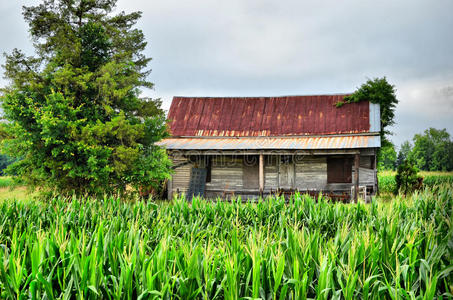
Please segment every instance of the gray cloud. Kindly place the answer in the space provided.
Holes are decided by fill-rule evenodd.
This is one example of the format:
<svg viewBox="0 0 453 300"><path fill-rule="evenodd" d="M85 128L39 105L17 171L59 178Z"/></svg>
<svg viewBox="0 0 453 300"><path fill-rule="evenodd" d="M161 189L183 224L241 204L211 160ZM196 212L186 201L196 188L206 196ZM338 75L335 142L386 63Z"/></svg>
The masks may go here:
<svg viewBox="0 0 453 300"><path fill-rule="evenodd" d="M232 96L306 94L351 92L368 78L386 76L391 83L396 85L400 102L397 111L394 141L398 144L430 126L447 129L453 134L453 125L449 117L453 114L451 87L453 83L453 41L451 37L453 2L448 0L365 1L361 0L333 1L308 1L232 0L228 1L206 0L183 1L179 0L118 0L118 11L143 11L143 16L138 25L144 32L149 43L147 54L153 58L151 79L156 85L154 90L145 90L143 94L164 99L164 106L168 108L173 95ZM1 18L0 22L2 43L1 50L8 51L14 47L31 50L25 25L20 14L20 7L37 1L3 1L0 5Z"/></svg>

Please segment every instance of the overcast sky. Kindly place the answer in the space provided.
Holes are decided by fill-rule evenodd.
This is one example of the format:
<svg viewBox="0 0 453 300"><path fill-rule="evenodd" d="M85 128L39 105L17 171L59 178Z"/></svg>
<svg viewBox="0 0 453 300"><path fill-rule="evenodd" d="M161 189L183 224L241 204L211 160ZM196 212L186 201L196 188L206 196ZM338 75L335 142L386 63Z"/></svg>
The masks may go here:
<svg viewBox="0 0 453 300"><path fill-rule="evenodd" d="M143 11L143 17L137 26L144 31L148 44L146 54L152 57L150 80L156 84L154 90L145 90L144 95L162 99L167 110L173 96L266 96L345 93L353 91L369 78L386 76L389 82L396 86L399 103L396 112L396 123L392 139L397 145L429 127L446 128L453 135L453 0L355 1L320 0L306 1L230 0L226 1L204 0L119 0L117 11ZM14 48L22 49L28 54L34 54L27 28L21 14L21 6L37 3L33 0L0 0L0 52L10 52ZM7 82L0 78L0 87Z"/></svg>

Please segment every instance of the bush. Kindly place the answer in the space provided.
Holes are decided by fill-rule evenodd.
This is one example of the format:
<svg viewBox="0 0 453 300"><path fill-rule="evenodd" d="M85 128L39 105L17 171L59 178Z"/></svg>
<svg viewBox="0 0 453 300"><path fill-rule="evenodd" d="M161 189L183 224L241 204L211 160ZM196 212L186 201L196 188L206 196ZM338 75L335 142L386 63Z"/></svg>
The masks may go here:
<svg viewBox="0 0 453 300"><path fill-rule="evenodd" d="M396 185L395 194L399 193L403 193L405 195L412 193L417 187L421 187L421 182L423 179L417 175L418 170L409 160L405 160L402 164L398 166L397 171L395 178Z"/></svg>

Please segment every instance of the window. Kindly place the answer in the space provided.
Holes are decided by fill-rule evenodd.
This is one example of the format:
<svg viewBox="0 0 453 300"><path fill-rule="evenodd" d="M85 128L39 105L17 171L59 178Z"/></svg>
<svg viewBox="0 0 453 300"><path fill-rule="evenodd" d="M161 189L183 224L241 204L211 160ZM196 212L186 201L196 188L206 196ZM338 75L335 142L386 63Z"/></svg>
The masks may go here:
<svg viewBox="0 0 453 300"><path fill-rule="evenodd" d="M345 158L327 158L327 183L352 183L352 166L353 162L352 158L348 158L344 157Z"/></svg>

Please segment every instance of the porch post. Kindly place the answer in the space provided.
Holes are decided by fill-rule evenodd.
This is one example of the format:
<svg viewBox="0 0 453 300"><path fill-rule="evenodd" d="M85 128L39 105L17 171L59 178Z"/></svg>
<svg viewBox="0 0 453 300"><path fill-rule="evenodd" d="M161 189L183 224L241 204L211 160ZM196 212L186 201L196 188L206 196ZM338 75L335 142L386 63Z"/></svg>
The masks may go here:
<svg viewBox="0 0 453 300"><path fill-rule="evenodd" d="M260 196L263 196L264 186L264 160L263 153L260 153L259 158L259 188Z"/></svg>
<svg viewBox="0 0 453 300"><path fill-rule="evenodd" d="M358 203L358 199L359 179L359 170L360 158L360 154L355 154L354 165L354 202L357 203Z"/></svg>

